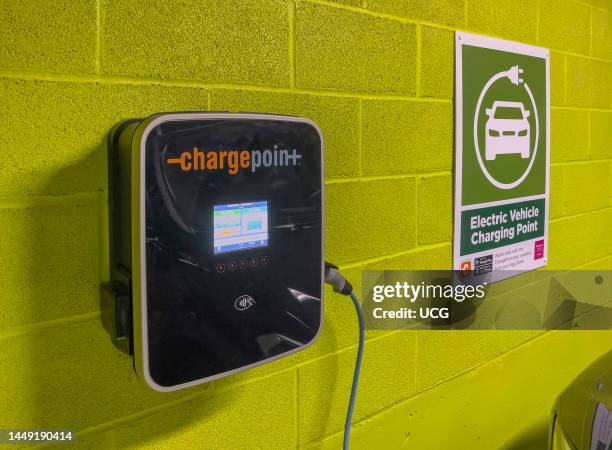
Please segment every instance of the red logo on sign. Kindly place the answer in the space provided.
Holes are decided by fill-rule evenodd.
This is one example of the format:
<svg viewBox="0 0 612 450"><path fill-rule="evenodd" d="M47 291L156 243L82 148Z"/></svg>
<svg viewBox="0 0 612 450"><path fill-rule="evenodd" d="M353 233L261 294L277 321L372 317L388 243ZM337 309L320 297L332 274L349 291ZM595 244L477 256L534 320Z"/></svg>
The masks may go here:
<svg viewBox="0 0 612 450"><path fill-rule="evenodd" d="M544 240L537 240L539 241L535 241L534 252L534 260L542 259L544 256Z"/></svg>

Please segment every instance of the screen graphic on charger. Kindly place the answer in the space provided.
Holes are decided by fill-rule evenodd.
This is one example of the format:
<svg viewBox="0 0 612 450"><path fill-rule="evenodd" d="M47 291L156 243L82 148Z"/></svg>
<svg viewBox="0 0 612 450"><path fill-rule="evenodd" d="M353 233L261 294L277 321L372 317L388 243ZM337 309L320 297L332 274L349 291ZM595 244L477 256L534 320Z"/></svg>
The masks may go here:
<svg viewBox="0 0 612 450"><path fill-rule="evenodd" d="M220 205L214 205L214 254L216 254L268 246L268 202L265 201Z"/></svg>

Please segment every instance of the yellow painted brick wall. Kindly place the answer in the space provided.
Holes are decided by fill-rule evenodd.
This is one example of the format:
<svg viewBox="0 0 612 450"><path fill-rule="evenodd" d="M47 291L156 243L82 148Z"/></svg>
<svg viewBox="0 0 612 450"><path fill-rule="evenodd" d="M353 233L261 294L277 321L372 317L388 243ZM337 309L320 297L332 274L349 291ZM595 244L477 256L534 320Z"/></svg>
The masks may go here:
<svg viewBox="0 0 612 450"><path fill-rule="evenodd" d="M98 319L98 285L108 278L105 134L121 119L174 110L221 110L283 113L310 117L320 125L326 138L326 257L340 264L358 288L360 271L367 268L449 268L451 259L451 193L453 141L453 30L461 29L552 48L551 268L610 267L612 257L612 0L164 0L0 0L0 174L0 427L75 427L82 448L290 448L298 446L335 448L343 426L358 331L350 302L327 291L324 331L314 346L289 358L203 386L168 395L150 391L134 376L130 359L113 348ZM399 437L388 445L405 445L436 424L457 438L454 448L497 448L503 443L492 430L505 424L486 423L468 432L462 414L441 424L427 414L439 401L436 389L478 384L493 371L512 391L496 405L513 411L514 398L530 398L529 387L510 384L529 358L532 346L545 345L547 354L570 361L562 371L547 371L551 383L522 408L538 412L528 422L544 420L555 394L579 369L611 346L608 334L573 336L524 332L369 332L356 416L358 434ZM468 406L464 397L450 395L444 406L487 421L487 399L475 395ZM507 428L513 432L530 424L509 420ZM386 420L405 408L410 420ZM361 438L355 448L372 448L372 442Z"/></svg>

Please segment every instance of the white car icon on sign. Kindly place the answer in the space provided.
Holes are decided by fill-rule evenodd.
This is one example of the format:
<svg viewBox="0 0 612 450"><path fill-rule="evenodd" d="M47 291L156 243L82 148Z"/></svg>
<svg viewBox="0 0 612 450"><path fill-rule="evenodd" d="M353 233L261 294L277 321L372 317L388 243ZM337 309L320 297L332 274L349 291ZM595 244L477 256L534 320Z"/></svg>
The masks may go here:
<svg viewBox="0 0 612 450"><path fill-rule="evenodd" d="M526 110L521 102L499 101L495 101L491 108L487 108L486 113L489 118L486 123L485 156L486 160L494 160L498 154L520 154L522 158L528 158L530 153L530 125L527 119L530 115L530 111Z"/></svg>

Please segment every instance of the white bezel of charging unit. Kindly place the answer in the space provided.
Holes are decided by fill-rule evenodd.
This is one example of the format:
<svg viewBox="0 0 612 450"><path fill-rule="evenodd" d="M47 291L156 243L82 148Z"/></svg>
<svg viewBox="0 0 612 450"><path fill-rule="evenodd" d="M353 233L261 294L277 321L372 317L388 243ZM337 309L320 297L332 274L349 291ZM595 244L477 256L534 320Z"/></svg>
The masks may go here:
<svg viewBox="0 0 612 450"><path fill-rule="evenodd" d="M279 115L246 113L229 113L186 112L182 113L162 113L149 117L137 126L132 141L132 163L131 167L132 213L131 229L132 241L132 283L134 367L138 375L153 389L160 392L170 392L205 383L268 363L307 348L317 339L321 332L323 322L324 270L324 147L323 136L318 126L310 119ZM161 386L152 379L149 370L149 364L147 326L147 316L145 222L142 218L146 217L144 196L145 188L145 155L146 139L153 128L163 122L191 120L246 120L244 119L263 120L274 120L309 124L317 131L321 144L321 261L321 319L318 330L313 339L303 346L258 362L208 377L172 386ZM137 204L133 204L136 198Z"/></svg>

